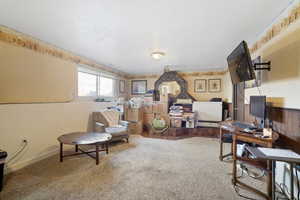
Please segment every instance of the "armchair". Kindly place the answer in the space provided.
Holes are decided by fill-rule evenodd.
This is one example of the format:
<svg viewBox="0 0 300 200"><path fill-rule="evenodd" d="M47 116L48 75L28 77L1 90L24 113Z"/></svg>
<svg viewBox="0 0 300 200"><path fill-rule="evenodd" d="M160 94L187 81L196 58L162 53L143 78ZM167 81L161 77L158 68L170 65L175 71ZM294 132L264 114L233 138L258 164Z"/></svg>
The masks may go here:
<svg viewBox="0 0 300 200"><path fill-rule="evenodd" d="M129 138L128 127L129 122L125 121L119 120L119 112L118 112L114 110L104 110L106 111L97 112L93 112L94 131L97 132L103 132L108 133L112 135L112 137L111 141L119 141L124 139L128 142L129 142Z"/></svg>

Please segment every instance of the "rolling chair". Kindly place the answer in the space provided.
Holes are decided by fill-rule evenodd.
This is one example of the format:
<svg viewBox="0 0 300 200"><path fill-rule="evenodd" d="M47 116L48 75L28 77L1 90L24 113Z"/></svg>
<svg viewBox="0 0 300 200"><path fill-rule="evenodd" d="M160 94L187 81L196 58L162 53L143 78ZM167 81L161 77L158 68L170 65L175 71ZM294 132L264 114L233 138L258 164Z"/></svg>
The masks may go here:
<svg viewBox="0 0 300 200"><path fill-rule="evenodd" d="M220 144L220 151L219 160L222 161L223 161L225 157L226 158L233 155L233 141L232 134L230 132L224 133L221 131L220 132L219 138ZM231 143L231 151L228 153L224 155L223 154L224 150L223 147L223 143ZM238 142L236 143L242 145L246 143L241 141L240 141L236 141Z"/></svg>

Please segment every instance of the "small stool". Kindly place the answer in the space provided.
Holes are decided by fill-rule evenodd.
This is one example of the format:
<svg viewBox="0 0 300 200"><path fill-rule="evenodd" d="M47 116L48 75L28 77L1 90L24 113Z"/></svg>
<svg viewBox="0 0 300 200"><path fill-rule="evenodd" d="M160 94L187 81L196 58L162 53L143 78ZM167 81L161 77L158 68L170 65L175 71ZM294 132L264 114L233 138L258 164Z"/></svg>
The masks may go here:
<svg viewBox="0 0 300 200"><path fill-rule="evenodd" d="M0 150L0 193L2 190L3 186L4 170L5 160L7 156L7 152Z"/></svg>

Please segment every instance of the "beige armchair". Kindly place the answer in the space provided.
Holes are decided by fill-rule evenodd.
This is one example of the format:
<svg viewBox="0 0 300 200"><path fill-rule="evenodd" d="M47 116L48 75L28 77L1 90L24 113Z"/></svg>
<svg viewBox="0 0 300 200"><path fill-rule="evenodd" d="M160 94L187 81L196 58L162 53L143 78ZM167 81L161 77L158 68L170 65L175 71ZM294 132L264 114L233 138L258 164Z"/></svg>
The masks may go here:
<svg viewBox="0 0 300 200"><path fill-rule="evenodd" d="M103 132L108 133L112 135L112 140L110 141L119 141L125 139L128 143L129 141L128 124L130 124L126 121L119 120L120 116L119 112L118 112L114 110L104 110L106 111L97 112L93 112L94 131L97 132Z"/></svg>

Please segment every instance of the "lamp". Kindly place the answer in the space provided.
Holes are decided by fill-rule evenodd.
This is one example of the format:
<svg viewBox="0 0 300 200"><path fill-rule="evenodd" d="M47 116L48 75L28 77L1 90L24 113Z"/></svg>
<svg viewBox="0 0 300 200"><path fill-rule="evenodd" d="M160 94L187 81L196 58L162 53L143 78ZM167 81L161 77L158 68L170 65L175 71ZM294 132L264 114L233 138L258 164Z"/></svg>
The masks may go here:
<svg viewBox="0 0 300 200"><path fill-rule="evenodd" d="M151 55L152 58L156 60L158 60L162 58L164 55L165 57L165 53L163 52L155 51L157 52L152 52Z"/></svg>

